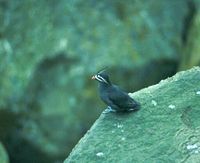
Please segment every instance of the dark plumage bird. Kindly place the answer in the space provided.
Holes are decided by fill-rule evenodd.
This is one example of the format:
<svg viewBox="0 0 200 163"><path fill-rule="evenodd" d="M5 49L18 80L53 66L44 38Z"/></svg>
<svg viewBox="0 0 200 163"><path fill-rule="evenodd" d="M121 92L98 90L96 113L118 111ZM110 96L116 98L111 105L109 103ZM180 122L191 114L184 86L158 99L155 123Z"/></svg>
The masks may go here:
<svg viewBox="0 0 200 163"><path fill-rule="evenodd" d="M108 110L107 108L106 112L112 111L116 112L120 112L133 111L138 109L139 104L133 99L125 92L121 90L118 86L112 84L110 80L109 81L109 76L104 72L106 71L101 71L92 77L92 79L97 80L99 83L99 91L100 97L108 106Z"/></svg>

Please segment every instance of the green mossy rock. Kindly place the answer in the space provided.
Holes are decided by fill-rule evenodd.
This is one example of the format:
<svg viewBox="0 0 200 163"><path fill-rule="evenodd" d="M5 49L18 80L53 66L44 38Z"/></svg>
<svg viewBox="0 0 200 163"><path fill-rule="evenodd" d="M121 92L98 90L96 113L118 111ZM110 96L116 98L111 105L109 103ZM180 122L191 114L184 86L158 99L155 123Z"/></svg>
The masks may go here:
<svg viewBox="0 0 200 163"><path fill-rule="evenodd" d="M1 143L0 141L0 163L9 163L9 161L7 153L5 149Z"/></svg>
<svg viewBox="0 0 200 163"><path fill-rule="evenodd" d="M0 0L0 7L0 87L0 137L6 148L9 154L11 162L49 162L47 163L63 160L80 137L86 132L90 125L96 118L101 110L96 108L101 108L100 103L89 79L91 74L103 67L108 65L112 67L111 74L118 85L125 85L127 90L135 90L154 83L175 73L178 60L178 55L181 48L181 39L185 18L188 14L188 0L176 1L154 0L148 1L144 0L136 1L129 0L125 1L118 0L114 1L102 0L103 1L93 0L86 1L80 0L60 0L59 2L52 0L47 1L27 0L15 1L17 0Z"/></svg>
<svg viewBox="0 0 200 163"><path fill-rule="evenodd" d="M179 69L185 70L194 66L200 65L200 48L199 44L200 40L200 7L200 1L198 6L196 4L196 8L194 8L195 15L193 15L193 19L191 20L190 27L188 32L187 39L185 42L185 46L183 48L182 58L180 64Z"/></svg>
<svg viewBox="0 0 200 163"><path fill-rule="evenodd" d="M162 81L159 84L152 86L130 95L140 102L141 106L139 111L126 114L121 114L114 113L102 114L92 127L76 146L69 156L65 161L65 163L80 162L88 162L92 163L103 162L120 162L127 163L138 162L142 163L157 162L185 162L189 163L194 162L200 162L200 93L200 68L196 68L183 72L181 72L172 77Z"/></svg>

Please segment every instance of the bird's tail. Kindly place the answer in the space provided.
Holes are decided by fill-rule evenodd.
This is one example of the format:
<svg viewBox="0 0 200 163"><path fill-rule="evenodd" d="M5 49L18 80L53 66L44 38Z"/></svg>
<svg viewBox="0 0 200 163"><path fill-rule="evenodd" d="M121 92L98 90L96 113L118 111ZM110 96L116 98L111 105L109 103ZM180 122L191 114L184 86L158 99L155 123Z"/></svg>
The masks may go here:
<svg viewBox="0 0 200 163"><path fill-rule="evenodd" d="M141 103L137 102L134 100L134 102L129 110L130 111L135 111L139 110L141 105L139 104Z"/></svg>

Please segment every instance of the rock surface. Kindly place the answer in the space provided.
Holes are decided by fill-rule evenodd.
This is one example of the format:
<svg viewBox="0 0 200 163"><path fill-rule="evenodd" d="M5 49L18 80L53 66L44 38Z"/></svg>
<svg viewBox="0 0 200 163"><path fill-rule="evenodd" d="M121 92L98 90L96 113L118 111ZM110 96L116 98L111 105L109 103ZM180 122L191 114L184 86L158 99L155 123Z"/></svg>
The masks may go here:
<svg viewBox="0 0 200 163"><path fill-rule="evenodd" d="M200 162L200 93L200 68L198 67L184 72L181 72L172 77L162 81L158 84L147 88L135 93L129 94L142 104L139 111L126 114L118 114L114 113L102 114L92 127L76 146L69 156L65 161L65 163L78 162L126 162L185 162L189 163L194 162Z"/></svg>
<svg viewBox="0 0 200 163"><path fill-rule="evenodd" d="M80 0L60 0L59 3L53 0L46 1L28 0L23 0L19 1L13 0L0 0L0 7L0 87L0 138L9 154L10 162L47 162L49 163L63 160L77 141L87 130L101 111L101 102L97 98L96 93L89 80L91 74L103 67L108 65L112 67L111 71L113 80L118 84L126 87L126 90L137 90L146 86L154 84L163 79L174 74L178 63L180 50L182 49L182 34L184 30L184 26L185 18L191 14L187 4L188 0L164 1L166 0L152 0L148 1L144 0L136 1L129 0L125 1L91 0L86 1ZM194 50L194 54L198 51Z"/></svg>
<svg viewBox="0 0 200 163"><path fill-rule="evenodd" d="M197 0L193 2L191 0L189 4L189 9L190 13L187 18L188 19L189 17L190 21L188 22L187 23L187 28L184 28L188 30L187 31L184 35L185 35L185 38L183 42L183 47L181 59L179 67L180 70L185 70L194 66L200 65L200 45L199 47L200 37L200 1Z"/></svg>
<svg viewBox="0 0 200 163"><path fill-rule="evenodd" d="M9 163L8 155L4 147L1 143L0 141L0 163Z"/></svg>

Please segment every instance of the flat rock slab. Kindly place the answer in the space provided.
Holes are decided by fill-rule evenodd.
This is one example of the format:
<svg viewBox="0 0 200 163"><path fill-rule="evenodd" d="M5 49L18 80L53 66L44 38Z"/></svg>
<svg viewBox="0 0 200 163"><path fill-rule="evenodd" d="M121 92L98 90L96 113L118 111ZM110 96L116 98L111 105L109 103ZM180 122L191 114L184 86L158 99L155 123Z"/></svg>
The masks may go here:
<svg viewBox="0 0 200 163"><path fill-rule="evenodd" d="M67 163L78 162L89 163L108 162L119 163L144 162L189 162L200 162L200 68L196 67L192 69L184 72L181 72L172 77L162 81L158 84L144 89L140 91L129 95L141 103L140 111L128 113L114 113L102 114L92 127L76 146L68 157L64 162Z"/></svg>

